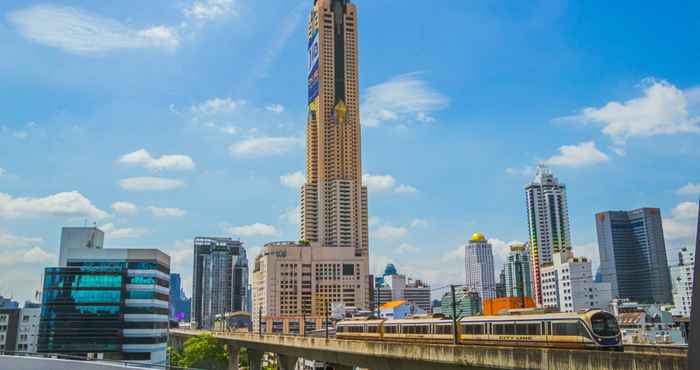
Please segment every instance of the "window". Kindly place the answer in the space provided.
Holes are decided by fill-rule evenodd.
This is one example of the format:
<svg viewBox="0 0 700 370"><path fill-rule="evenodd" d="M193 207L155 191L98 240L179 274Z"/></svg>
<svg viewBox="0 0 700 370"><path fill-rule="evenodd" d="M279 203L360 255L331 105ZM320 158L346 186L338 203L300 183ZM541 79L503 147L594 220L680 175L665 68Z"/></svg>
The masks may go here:
<svg viewBox="0 0 700 370"><path fill-rule="evenodd" d="M462 334L465 335L480 335L484 334L484 325L482 324L463 324L462 327Z"/></svg>
<svg viewBox="0 0 700 370"><path fill-rule="evenodd" d="M450 324L439 324L434 326L434 334L439 335L445 335L452 334L452 325Z"/></svg>
<svg viewBox="0 0 700 370"><path fill-rule="evenodd" d="M387 334L396 334L397 332L397 325L385 325L384 328L384 333Z"/></svg>
<svg viewBox="0 0 700 370"><path fill-rule="evenodd" d="M615 336L619 334L619 328L616 319L612 315L604 313L599 313L594 315L591 319L591 323L593 331L596 335L607 337Z"/></svg>

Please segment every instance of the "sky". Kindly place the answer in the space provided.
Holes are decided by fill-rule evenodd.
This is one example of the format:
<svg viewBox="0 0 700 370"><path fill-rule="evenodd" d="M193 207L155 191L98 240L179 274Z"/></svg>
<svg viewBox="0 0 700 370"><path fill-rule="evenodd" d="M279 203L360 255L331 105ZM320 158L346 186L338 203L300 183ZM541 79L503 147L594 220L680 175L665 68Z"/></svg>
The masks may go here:
<svg viewBox="0 0 700 370"><path fill-rule="evenodd" d="M547 164L567 187L574 252L598 263L595 212L656 206L662 209L669 261L674 262L679 248L693 245L700 187L700 44L700 2L670 1L661 6L630 1L603 2L542 0L528 2L355 0L359 12L360 74L364 180L369 188L371 272L380 273L389 261L410 277L426 280L435 287L465 281L463 246L473 232L483 232L492 243L499 271L511 241L525 241L528 236L524 188L538 163ZM192 239L198 235L240 238L248 250L250 264L265 242L299 239L299 186L304 182L306 106L306 21L312 0L171 0L100 2L81 0L7 0L0 2L0 276L0 295L29 300L40 287L43 268L56 265L61 226L96 225L107 233L105 248L159 248L172 256L172 271L182 273L186 290L191 290Z"/></svg>

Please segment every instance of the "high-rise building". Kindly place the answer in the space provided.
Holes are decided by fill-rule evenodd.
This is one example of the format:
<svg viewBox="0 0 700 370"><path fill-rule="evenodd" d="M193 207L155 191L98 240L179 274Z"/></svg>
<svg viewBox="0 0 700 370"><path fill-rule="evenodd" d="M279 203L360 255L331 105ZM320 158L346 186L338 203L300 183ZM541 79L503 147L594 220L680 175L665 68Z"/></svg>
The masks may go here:
<svg viewBox="0 0 700 370"><path fill-rule="evenodd" d="M81 243L61 250L62 266L45 268L38 348L38 352L69 354L98 358L150 364L164 364L166 359L169 301L170 257L158 250L144 249L103 249L101 244L81 242L87 240L96 240L92 236L80 239ZM101 230L94 228L68 228L63 230L70 235L62 236L62 241L69 240L71 235L104 235ZM62 242L62 247L70 245Z"/></svg>
<svg viewBox="0 0 700 370"><path fill-rule="evenodd" d="M74 248L83 249L102 249L104 242L104 232L96 227L65 227L62 229L59 255L59 266L66 266L66 257L69 250Z"/></svg>
<svg viewBox="0 0 700 370"><path fill-rule="evenodd" d="M631 211L610 211L597 214L596 219L598 241L601 263L600 270L603 281L611 283L614 298L625 298L642 303L672 303L673 301L662 222L661 211L657 208L643 208Z"/></svg>
<svg viewBox="0 0 700 370"><path fill-rule="evenodd" d="M504 267L505 277L505 289L506 297L528 297L532 298L532 285L530 263L529 255L525 245L519 244L510 245L510 252Z"/></svg>
<svg viewBox="0 0 700 370"><path fill-rule="evenodd" d="M448 317L452 317L454 312L457 318L473 316L477 316L481 314L482 310L482 300L478 292L470 291L467 287L460 287L455 289L455 301L454 308L453 305L452 293L448 292L443 295L441 302L441 314L442 314Z"/></svg>
<svg viewBox="0 0 700 370"><path fill-rule="evenodd" d="M542 280L543 308L557 310L561 312L575 312L590 309L608 309L612 299L611 284L594 282L591 261L584 257L576 257L570 249L555 254L551 263L543 264L541 272Z"/></svg>
<svg viewBox="0 0 700 370"><path fill-rule="evenodd" d="M367 189L362 184L361 147L361 131L359 109L359 100L357 24L357 8L348 0L315 0L309 19L308 26L309 110L307 126L307 181L301 191L301 236L304 241L316 242L325 247L342 247L353 248L358 256L368 256ZM364 277L368 272L362 271Z"/></svg>
<svg viewBox="0 0 700 370"><path fill-rule="evenodd" d="M537 171L534 181L526 187L526 199L529 230L529 241L534 297L537 304L543 304L540 271L543 264L552 262L553 254L571 249L571 241L567 199L566 186L557 179L547 167L539 165Z"/></svg>
<svg viewBox="0 0 700 370"><path fill-rule="evenodd" d="M179 273L172 273L170 276L170 319L179 322L187 322L191 321L191 299L187 297L182 286L181 277Z"/></svg>
<svg viewBox="0 0 700 370"><path fill-rule="evenodd" d="M496 292L495 271L494 264L492 246L483 234L479 233L474 233L465 248L466 288L470 291L477 292L480 296L482 300L496 298Z"/></svg>
<svg viewBox="0 0 700 370"><path fill-rule="evenodd" d="M20 311L18 319L16 352L36 353L38 344L41 309L41 305L36 303L26 302L24 306Z"/></svg>
<svg viewBox="0 0 700 370"><path fill-rule="evenodd" d="M216 315L223 315L227 313L251 310L247 307L248 269L248 261L246 251L242 242L228 238L196 237L194 241L193 282L192 299L192 319L200 328L209 329L213 327Z"/></svg>
<svg viewBox="0 0 700 370"><path fill-rule="evenodd" d="M412 304L426 312L431 312L431 290L430 285L423 281L412 279L403 275L398 274L396 267L392 264L388 264L385 270L385 275L376 279L374 288L375 294L375 301L378 297L380 305L393 301L405 300L407 303Z"/></svg>
<svg viewBox="0 0 700 370"><path fill-rule="evenodd" d="M692 304L692 295L694 276L695 255L693 251L683 247L678 254L678 264L670 267L670 273L672 284L672 290L674 306L674 314L686 317L690 317Z"/></svg>

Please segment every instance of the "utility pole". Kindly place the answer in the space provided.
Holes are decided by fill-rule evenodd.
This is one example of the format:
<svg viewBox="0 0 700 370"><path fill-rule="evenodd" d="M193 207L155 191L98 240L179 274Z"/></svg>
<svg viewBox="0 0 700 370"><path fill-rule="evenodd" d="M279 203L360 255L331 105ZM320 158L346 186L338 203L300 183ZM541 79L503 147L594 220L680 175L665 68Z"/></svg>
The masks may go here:
<svg viewBox="0 0 700 370"><path fill-rule="evenodd" d="M328 325L329 317L329 302L330 301L326 300L325 311L325 337L327 341L329 338L329 329Z"/></svg>
<svg viewBox="0 0 700 370"><path fill-rule="evenodd" d="M263 320L262 319L262 307L263 306L259 307L259 335L261 336L263 335L262 324Z"/></svg>
<svg viewBox="0 0 700 370"><path fill-rule="evenodd" d="M521 308L524 309L525 307L524 283L524 277L522 269L522 263L523 262L518 259L515 263L516 263L517 277L519 281L518 287L519 291L519 295L521 303Z"/></svg>
<svg viewBox="0 0 700 370"><path fill-rule="evenodd" d="M457 345L459 341L458 338L457 318L456 307L456 302L455 285L450 285L451 294L452 300L452 310L453 332L453 345Z"/></svg>
<svg viewBox="0 0 700 370"><path fill-rule="evenodd" d="M695 252L694 277L691 308L691 314L689 339L688 344L688 362L687 369L696 369L700 368L700 327L697 323L700 318L700 264L698 261L698 255L700 252L700 209L699 209L697 230ZM696 319L696 323L694 326L692 319Z"/></svg>
<svg viewBox="0 0 700 370"><path fill-rule="evenodd" d="M376 307L377 319L380 319L381 317L380 304L380 292L379 288L375 286L376 296Z"/></svg>

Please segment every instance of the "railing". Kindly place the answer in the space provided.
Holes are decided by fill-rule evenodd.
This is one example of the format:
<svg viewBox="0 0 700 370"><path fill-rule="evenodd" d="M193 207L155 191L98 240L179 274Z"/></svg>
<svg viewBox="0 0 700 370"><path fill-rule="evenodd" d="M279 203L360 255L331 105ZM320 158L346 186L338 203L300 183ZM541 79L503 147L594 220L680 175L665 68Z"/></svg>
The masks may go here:
<svg viewBox="0 0 700 370"><path fill-rule="evenodd" d="M0 356L26 357L63 360L78 361L100 363L108 364L117 366L121 366L125 368L131 368L173 370L204 370L202 369L177 367L175 366L163 365L147 364L134 362L115 360L96 359L88 357L54 353L35 353L8 351L0 351Z"/></svg>

